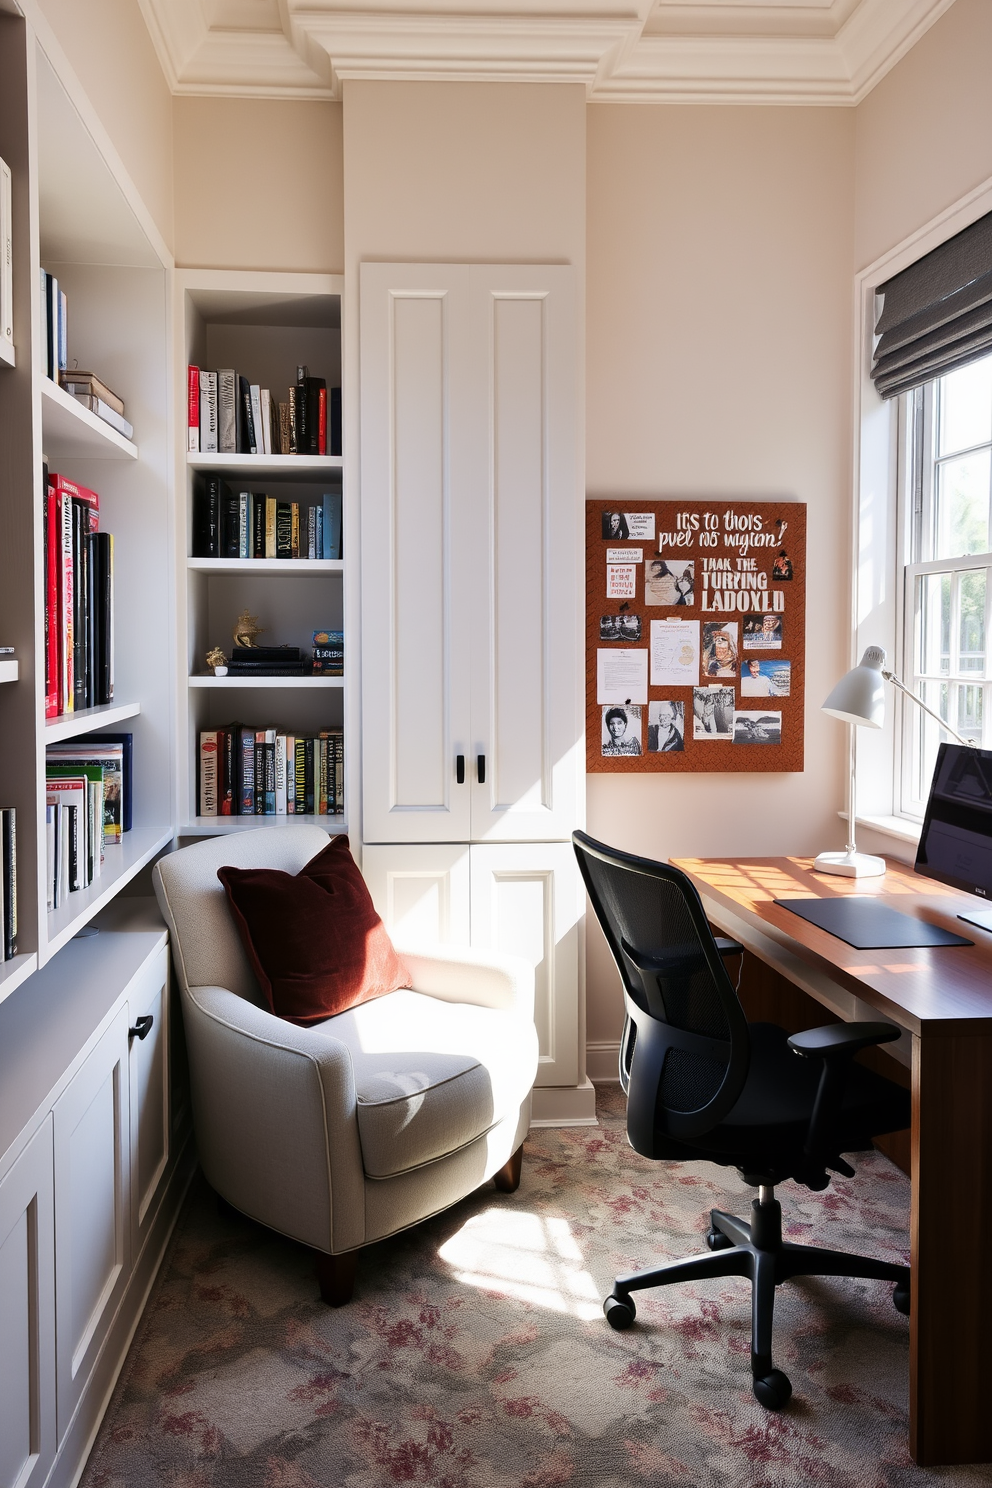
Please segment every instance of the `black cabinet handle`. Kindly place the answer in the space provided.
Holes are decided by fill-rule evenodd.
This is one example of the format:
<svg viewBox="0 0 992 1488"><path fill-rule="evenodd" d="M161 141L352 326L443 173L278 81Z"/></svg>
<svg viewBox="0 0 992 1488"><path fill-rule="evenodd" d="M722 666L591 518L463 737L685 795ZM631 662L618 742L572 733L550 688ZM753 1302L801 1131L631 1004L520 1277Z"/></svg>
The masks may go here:
<svg viewBox="0 0 992 1488"><path fill-rule="evenodd" d="M465 758L463 754L456 755L456 780L459 785L465 783Z"/></svg>
<svg viewBox="0 0 992 1488"><path fill-rule="evenodd" d="M486 758L484 754L477 755L477 769L478 781L480 784L485 783L486 769Z"/></svg>
<svg viewBox="0 0 992 1488"><path fill-rule="evenodd" d="M128 1030L128 1036L129 1044L135 1037L140 1040L144 1040L153 1027L154 1019L152 1015L145 1015L137 1019L135 1025Z"/></svg>

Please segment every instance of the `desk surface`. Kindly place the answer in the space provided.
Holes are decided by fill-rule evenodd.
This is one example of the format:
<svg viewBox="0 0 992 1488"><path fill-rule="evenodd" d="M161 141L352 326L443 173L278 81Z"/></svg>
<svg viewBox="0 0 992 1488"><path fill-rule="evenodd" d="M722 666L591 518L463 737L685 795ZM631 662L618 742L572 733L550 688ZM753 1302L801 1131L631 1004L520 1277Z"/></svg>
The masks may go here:
<svg viewBox="0 0 992 1488"><path fill-rule="evenodd" d="M722 907L785 946L913 1033L959 1032L964 1021L980 1032L992 1032L992 934L957 919L957 914L980 906L975 898L921 876L891 859L885 877L858 880L812 873L812 858L672 859L673 863L689 875L707 906ZM894 908L972 938L975 945L891 950L858 950L772 902L779 897L836 897L852 895L877 895Z"/></svg>

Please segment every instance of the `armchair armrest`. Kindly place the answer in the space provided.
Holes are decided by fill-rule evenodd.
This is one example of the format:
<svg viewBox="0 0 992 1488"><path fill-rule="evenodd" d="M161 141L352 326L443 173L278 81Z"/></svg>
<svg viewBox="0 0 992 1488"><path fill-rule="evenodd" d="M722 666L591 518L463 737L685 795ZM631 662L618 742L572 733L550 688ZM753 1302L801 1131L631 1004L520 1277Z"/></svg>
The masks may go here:
<svg viewBox="0 0 992 1488"><path fill-rule="evenodd" d="M792 1035L788 1040L789 1047L797 1054L806 1057L851 1057L864 1048L894 1041L900 1037L900 1028L890 1023L865 1023L841 1023L808 1030Z"/></svg>
<svg viewBox="0 0 992 1488"><path fill-rule="evenodd" d="M532 1022L534 1014L534 972L531 964L522 958L478 951L465 947L435 946L406 949L398 943L395 948L410 970L412 989L446 1001L517 1012Z"/></svg>

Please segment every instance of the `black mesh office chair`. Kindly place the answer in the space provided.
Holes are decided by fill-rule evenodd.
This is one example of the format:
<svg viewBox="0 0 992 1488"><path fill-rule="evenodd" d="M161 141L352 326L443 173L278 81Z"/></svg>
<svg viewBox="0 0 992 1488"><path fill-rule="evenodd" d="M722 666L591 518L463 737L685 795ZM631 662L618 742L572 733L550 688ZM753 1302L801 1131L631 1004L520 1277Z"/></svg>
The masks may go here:
<svg viewBox="0 0 992 1488"><path fill-rule="evenodd" d="M789 1379L773 1366L771 1345L775 1286L801 1275L863 1277L895 1282L893 1301L899 1312L910 1312L909 1267L783 1241L774 1185L788 1178L816 1191L828 1186L828 1170L854 1176L841 1153L867 1149L874 1137L910 1125L910 1095L899 1086L852 1061L858 1050L895 1039L899 1030L887 1023L837 1024L790 1036L774 1024L748 1023L722 958L743 951L736 942L714 938L696 889L681 870L611 849L576 831L572 839L585 885L623 980L626 1014L620 1057L620 1080L627 1097L627 1130L630 1143L641 1155L658 1160L705 1160L737 1168L745 1183L759 1187L749 1223L714 1209L706 1242L713 1253L618 1277L603 1310L614 1329L629 1328L635 1317L634 1290L732 1274L750 1278L752 1286L752 1368L754 1396L769 1409L781 1408L792 1394Z"/></svg>

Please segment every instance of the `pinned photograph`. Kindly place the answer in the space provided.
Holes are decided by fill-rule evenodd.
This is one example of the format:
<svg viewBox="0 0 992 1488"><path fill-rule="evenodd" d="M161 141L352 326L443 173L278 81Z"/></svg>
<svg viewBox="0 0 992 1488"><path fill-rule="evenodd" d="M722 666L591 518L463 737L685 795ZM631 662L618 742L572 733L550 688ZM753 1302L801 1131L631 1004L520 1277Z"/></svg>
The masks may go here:
<svg viewBox="0 0 992 1488"><path fill-rule="evenodd" d="M685 606L694 604L694 561L662 557L648 560L645 570L645 603L660 606Z"/></svg>
<svg viewBox="0 0 992 1488"><path fill-rule="evenodd" d="M602 536L604 540L613 541L626 541L631 536L626 517L622 512L616 511L602 512Z"/></svg>
<svg viewBox="0 0 992 1488"><path fill-rule="evenodd" d="M628 756L640 756L642 752L641 736L642 732L642 709L640 705L627 705L602 708L602 753L603 757Z"/></svg>
<svg viewBox="0 0 992 1488"><path fill-rule="evenodd" d="M776 659L763 660L753 657L743 660L740 672L740 690L742 697L790 697L791 679L791 661Z"/></svg>
<svg viewBox="0 0 992 1488"><path fill-rule="evenodd" d="M746 614L743 624L743 651L780 649L782 645L783 626L782 615L765 612L764 614Z"/></svg>
<svg viewBox="0 0 992 1488"><path fill-rule="evenodd" d="M648 740L648 753L684 752L684 703L680 700L660 700L649 703Z"/></svg>
<svg viewBox="0 0 992 1488"><path fill-rule="evenodd" d="M780 711L739 711L734 712L733 740L734 744L780 744L782 735Z"/></svg>
<svg viewBox="0 0 992 1488"><path fill-rule="evenodd" d="M772 579L776 582L791 581L793 577L793 564L786 551L783 547L778 553L773 563L772 570Z"/></svg>
<svg viewBox="0 0 992 1488"><path fill-rule="evenodd" d="M714 740L732 741L735 704L735 697L733 687L697 687L693 689L693 741Z"/></svg>
<svg viewBox="0 0 992 1488"><path fill-rule="evenodd" d="M702 628L702 678L731 678L736 680L738 675L738 622L704 622Z"/></svg>
<svg viewBox="0 0 992 1488"><path fill-rule="evenodd" d="M607 582L606 599L636 599L636 585L638 568L637 564L607 564Z"/></svg>
<svg viewBox="0 0 992 1488"><path fill-rule="evenodd" d="M631 613L600 616L600 642L640 642L642 635L642 618L636 614Z"/></svg>

